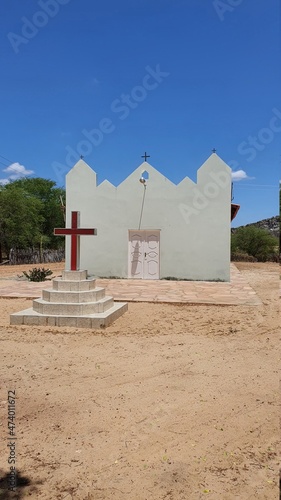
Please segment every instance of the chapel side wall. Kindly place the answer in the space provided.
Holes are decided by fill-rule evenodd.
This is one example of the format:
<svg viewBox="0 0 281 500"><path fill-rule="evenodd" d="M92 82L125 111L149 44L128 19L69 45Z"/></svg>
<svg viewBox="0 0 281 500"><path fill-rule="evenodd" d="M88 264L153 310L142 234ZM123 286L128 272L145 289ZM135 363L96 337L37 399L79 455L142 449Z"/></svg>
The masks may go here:
<svg viewBox="0 0 281 500"><path fill-rule="evenodd" d="M191 188L185 197L178 197L177 202L172 205L169 210L170 220L170 229L161 235L162 249L162 277L173 276L201 280L215 280L230 281L230 216L231 194L231 169L215 155L198 170L198 185ZM173 259L166 257L173 254ZM172 220L178 224L171 224ZM179 245L174 245L177 240Z"/></svg>
<svg viewBox="0 0 281 500"><path fill-rule="evenodd" d="M147 187L141 229L160 229L160 278L170 276L198 280L213 280L217 279L228 281L230 272L230 212L231 182L230 169L215 154L215 158L211 158L198 170L198 185L185 181L176 186L147 164L146 168L150 175ZM67 203L68 217L71 210L81 210L81 224L85 227L97 227L98 237L86 236L81 238L81 268L87 269L90 275L128 277L128 229L138 229L144 187L138 180L143 169L143 165L137 169L117 188L106 181L96 188L88 170L81 179L78 169L75 175L69 176L67 184ZM210 173L224 172L227 180L224 186L216 190L215 196L207 198L207 204L200 207L198 193L202 193L213 180ZM196 193L198 198L196 203Z"/></svg>

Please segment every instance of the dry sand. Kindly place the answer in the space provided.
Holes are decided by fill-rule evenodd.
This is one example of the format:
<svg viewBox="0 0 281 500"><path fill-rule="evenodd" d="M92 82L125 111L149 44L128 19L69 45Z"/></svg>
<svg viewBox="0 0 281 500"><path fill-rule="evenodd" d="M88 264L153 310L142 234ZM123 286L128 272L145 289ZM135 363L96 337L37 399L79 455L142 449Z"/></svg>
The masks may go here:
<svg viewBox="0 0 281 500"><path fill-rule="evenodd" d="M16 498L52 499L135 500L262 499L276 500L278 496L278 360L278 337L279 270L276 264L241 264L239 268L263 301L263 306L179 306L167 304L130 304L128 312L105 331L9 326L9 314L31 306L31 300L15 299L0 299L1 383L0 394L1 440L0 469L4 476L8 471L7 390L16 391L16 459L19 472ZM9 499L4 479L0 484L0 498ZM4 267L0 268L0 278L19 269Z"/></svg>

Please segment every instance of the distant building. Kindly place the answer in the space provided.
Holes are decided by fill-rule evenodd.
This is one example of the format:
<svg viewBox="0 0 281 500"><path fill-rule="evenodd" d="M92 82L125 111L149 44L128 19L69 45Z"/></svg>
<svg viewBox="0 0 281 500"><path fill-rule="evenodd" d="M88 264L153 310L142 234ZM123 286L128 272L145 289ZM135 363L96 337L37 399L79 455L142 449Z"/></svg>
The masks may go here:
<svg viewBox="0 0 281 500"><path fill-rule="evenodd" d="M97 186L96 174L83 160L79 160L66 177L66 227L70 227L72 211L80 211L80 227L97 228L97 236L80 236L80 269L87 269L89 274L106 277L113 276L125 278L156 279L171 277L193 280L230 280L230 233L231 211L231 170L214 152L199 169L197 173L197 184L186 176L177 186L145 161L116 187L106 180ZM66 237L66 268L69 268L70 250L70 237Z"/></svg>

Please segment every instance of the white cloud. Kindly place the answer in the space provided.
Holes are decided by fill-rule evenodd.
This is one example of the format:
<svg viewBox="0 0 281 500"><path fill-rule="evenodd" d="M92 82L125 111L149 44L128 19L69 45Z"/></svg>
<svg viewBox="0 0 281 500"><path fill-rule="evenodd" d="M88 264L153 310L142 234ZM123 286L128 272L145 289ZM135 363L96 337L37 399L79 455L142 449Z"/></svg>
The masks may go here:
<svg viewBox="0 0 281 500"><path fill-rule="evenodd" d="M9 183L9 179L0 179L0 185L5 185Z"/></svg>
<svg viewBox="0 0 281 500"><path fill-rule="evenodd" d="M236 171L232 171L232 180L235 181L239 181L247 179L253 179L249 177L248 176L244 170L238 170Z"/></svg>
<svg viewBox="0 0 281 500"><path fill-rule="evenodd" d="M17 178L33 174L35 172L31 170L27 170L22 164L21 166L18 162L11 164L10 166L3 170L4 172L11 173L11 175L9 175L9 178Z"/></svg>
<svg viewBox="0 0 281 500"><path fill-rule="evenodd" d="M6 179L0 179L0 184L3 185L7 184L8 182L12 180L16 180L20 178L25 177L34 173L34 171L26 169L25 167L17 162L12 164L3 170L6 174L7 172L8 176Z"/></svg>

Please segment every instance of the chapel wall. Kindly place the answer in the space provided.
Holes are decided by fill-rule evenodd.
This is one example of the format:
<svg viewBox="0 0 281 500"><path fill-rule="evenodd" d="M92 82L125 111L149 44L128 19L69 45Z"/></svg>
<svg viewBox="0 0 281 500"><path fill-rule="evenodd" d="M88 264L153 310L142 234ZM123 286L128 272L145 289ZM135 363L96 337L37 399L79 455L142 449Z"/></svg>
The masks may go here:
<svg viewBox="0 0 281 500"><path fill-rule="evenodd" d="M96 174L84 162L77 164L67 176L67 224L70 224L70 211L75 210L81 211L81 227L97 227L98 237L85 236L81 238L81 269L87 269L89 273L99 276L117 276L125 278L128 276L128 231L139 227L140 215L144 191L144 186L138 181L144 168L149 174L146 190L141 229L160 229L160 278L170 276L198 280L229 280L230 272L230 216L231 194L231 169L214 153L197 172L197 183L193 183L190 179L184 179L180 184L176 185L147 163L141 165L117 187L106 181L96 186ZM66 261L69 262L69 241L66 245Z"/></svg>

